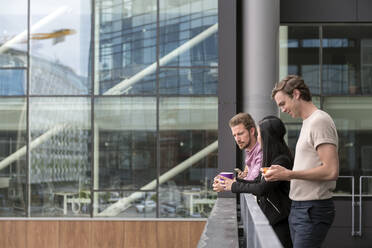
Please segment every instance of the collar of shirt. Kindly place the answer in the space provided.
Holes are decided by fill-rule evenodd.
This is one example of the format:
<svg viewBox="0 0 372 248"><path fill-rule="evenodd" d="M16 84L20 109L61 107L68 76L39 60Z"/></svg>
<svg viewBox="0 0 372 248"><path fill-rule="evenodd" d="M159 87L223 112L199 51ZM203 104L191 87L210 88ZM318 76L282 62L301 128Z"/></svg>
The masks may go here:
<svg viewBox="0 0 372 248"><path fill-rule="evenodd" d="M261 167L262 159L262 151L260 146L258 142L257 141L253 148L249 151L247 149L245 150L246 154L245 161L246 166L248 166L248 173L246 177L245 176L245 180L253 180L259 175L259 171Z"/></svg>

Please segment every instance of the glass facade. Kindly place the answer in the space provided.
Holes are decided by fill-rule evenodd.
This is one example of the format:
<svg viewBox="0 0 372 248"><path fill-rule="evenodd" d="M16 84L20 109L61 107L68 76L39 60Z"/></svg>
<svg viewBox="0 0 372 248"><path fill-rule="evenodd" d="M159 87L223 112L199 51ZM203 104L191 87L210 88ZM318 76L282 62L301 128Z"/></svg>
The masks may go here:
<svg viewBox="0 0 372 248"><path fill-rule="evenodd" d="M283 25L280 29L280 79L287 74L298 74L303 76L305 82L309 84L316 105L327 112L333 117L338 131L339 139L340 177L336 191L337 195L350 195L352 191L351 177L355 177L355 193L359 192L359 181L361 181L363 195L372 195L372 184L368 177L372 176L371 152L372 124L372 79L371 75L372 69L372 29L370 24L346 25L337 24L305 25ZM285 114L280 113L288 128L288 141L293 149L299 134L301 120L293 120Z"/></svg>
<svg viewBox="0 0 372 248"><path fill-rule="evenodd" d="M217 1L207 0L64 0L57 3L38 0L17 0L9 3L7 9L0 10L0 149L0 217L145 217L184 218L208 216L216 198L210 186L217 170L218 50L218 16Z"/></svg>

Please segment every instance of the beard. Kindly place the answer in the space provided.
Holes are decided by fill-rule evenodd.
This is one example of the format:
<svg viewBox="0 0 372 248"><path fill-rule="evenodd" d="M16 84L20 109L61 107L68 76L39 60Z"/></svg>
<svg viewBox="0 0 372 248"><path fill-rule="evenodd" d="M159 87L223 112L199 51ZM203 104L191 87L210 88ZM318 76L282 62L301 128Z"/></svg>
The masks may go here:
<svg viewBox="0 0 372 248"><path fill-rule="evenodd" d="M248 148L251 144L251 139L248 139L250 140L246 143L242 142L243 143L238 143L238 145L240 149L240 150L244 150Z"/></svg>

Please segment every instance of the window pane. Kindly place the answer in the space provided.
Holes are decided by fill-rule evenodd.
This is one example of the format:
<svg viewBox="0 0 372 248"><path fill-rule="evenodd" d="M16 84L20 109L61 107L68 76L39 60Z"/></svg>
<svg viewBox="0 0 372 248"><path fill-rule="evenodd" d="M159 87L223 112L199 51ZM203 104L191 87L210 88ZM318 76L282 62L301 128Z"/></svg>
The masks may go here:
<svg viewBox="0 0 372 248"><path fill-rule="evenodd" d="M66 0L62 3L51 1L36 0L31 2L30 9L31 13L30 54L31 76L30 86L31 88L31 94L50 95L58 94L63 95L89 94L91 88L89 80L90 66L89 58L92 51L90 38L91 36L91 8L89 0Z"/></svg>
<svg viewBox="0 0 372 248"><path fill-rule="evenodd" d="M208 216L216 196L210 187L213 179L216 174L217 162L217 97L179 97L177 98L161 98L160 101L160 162L160 180L167 175L160 187L159 191L160 217L204 217Z"/></svg>
<svg viewBox="0 0 372 248"><path fill-rule="evenodd" d="M218 68L209 68L207 69L175 69L161 70L159 76L160 80L159 87L159 92L163 94L190 95L195 94L199 95L206 94L210 94L217 95L218 72Z"/></svg>
<svg viewBox="0 0 372 248"><path fill-rule="evenodd" d="M370 24L361 26L353 25L347 26L343 25L341 26L324 26L323 33L324 36L323 41L323 90L324 94L342 95L367 94L372 94L372 32Z"/></svg>
<svg viewBox="0 0 372 248"><path fill-rule="evenodd" d="M99 158L99 164L95 165L95 175L98 175L94 184L94 189L124 189L129 190L138 189L157 179L156 178L156 98L151 98L130 97L128 98L98 98L95 102L95 147L98 147L95 151L96 158Z"/></svg>
<svg viewBox="0 0 372 248"><path fill-rule="evenodd" d="M169 217L208 217L217 195L210 188L217 169L218 75L218 0L74 0L54 1L32 0L13 0L0 10L0 113L2 117L0 125L0 216L53 217L109 217L115 216L140 218Z"/></svg>
<svg viewBox="0 0 372 248"><path fill-rule="evenodd" d="M372 194L372 178L370 177L365 177L363 178L362 179L362 194L366 196L367 194L370 197ZM370 150L366 152L369 152L369 156L371 157L371 150Z"/></svg>
<svg viewBox="0 0 372 248"><path fill-rule="evenodd" d="M90 193L91 155L90 100L87 98L30 98L30 173L31 195L31 216L87 216L90 212L89 208L90 200Z"/></svg>
<svg viewBox="0 0 372 248"><path fill-rule="evenodd" d="M28 0L15 0L6 2L6 8L4 5L0 10L0 67L27 67L27 19L27 6Z"/></svg>
<svg viewBox="0 0 372 248"><path fill-rule="evenodd" d="M136 192L101 192L95 193L95 198L98 200L95 206L99 206L94 209L94 217L115 217L138 218L155 218L157 211L157 196L156 192L142 192L138 191Z"/></svg>
<svg viewBox="0 0 372 248"><path fill-rule="evenodd" d="M160 66L211 66L218 66L218 39L217 30L218 14L217 9L218 1L212 0L160 0L160 28L159 32L160 46Z"/></svg>
<svg viewBox="0 0 372 248"><path fill-rule="evenodd" d="M350 196L353 194L352 190L356 184L355 183L355 178L353 182L353 176L345 176L339 175L338 179L337 180L336 187L333 194L335 196ZM355 191L354 193L356 193Z"/></svg>
<svg viewBox="0 0 372 248"><path fill-rule="evenodd" d="M319 54L320 44L319 27L307 26L282 26L280 29L280 75L281 79L289 74L301 75L309 87L313 95L320 95L319 72Z"/></svg>
<svg viewBox="0 0 372 248"><path fill-rule="evenodd" d="M22 98L8 98L4 99L0 99L0 114L1 118L0 127L0 205L0 217L15 216L25 216L27 204L26 200L27 198L26 186L27 182L26 157L26 127L27 115L26 100Z"/></svg>
<svg viewBox="0 0 372 248"><path fill-rule="evenodd" d="M23 69L0 69L0 95L25 95L26 93L26 71Z"/></svg>
<svg viewBox="0 0 372 248"><path fill-rule="evenodd" d="M369 97L327 97L324 101L324 109L334 118L339 134L340 175L354 175L358 174L363 175L372 175L372 165L371 160L372 148L371 144L372 134L372 117L370 113L372 113L372 99Z"/></svg>
<svg viewBox="0 0 372 248"><path fill-rule="evenodd" d="M154 94L156 91L155 77L156 67L156 33L157 2L152 0L128 0L108 1L96 0L96 11L95 28L96 32L95 59L95 94L117 95L128 94Z"/></svg>

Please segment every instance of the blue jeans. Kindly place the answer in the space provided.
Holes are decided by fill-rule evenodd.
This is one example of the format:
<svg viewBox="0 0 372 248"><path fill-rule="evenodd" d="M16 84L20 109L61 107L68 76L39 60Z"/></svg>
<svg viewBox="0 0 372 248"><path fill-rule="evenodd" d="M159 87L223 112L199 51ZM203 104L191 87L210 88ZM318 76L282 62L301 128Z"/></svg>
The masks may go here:
<svg viewBox="0 0 372 248"><path fill-rule="evenodd" d="M328 231L332 224L335 216L335 211L334 204L332 199L327 199L325 200L301 201L292 201L291 211L288 219L290 228L291 236L294 248L315 248L320 247L326 236Z"/></svg>

